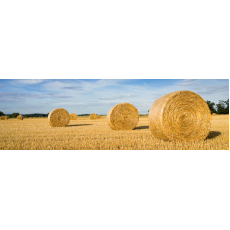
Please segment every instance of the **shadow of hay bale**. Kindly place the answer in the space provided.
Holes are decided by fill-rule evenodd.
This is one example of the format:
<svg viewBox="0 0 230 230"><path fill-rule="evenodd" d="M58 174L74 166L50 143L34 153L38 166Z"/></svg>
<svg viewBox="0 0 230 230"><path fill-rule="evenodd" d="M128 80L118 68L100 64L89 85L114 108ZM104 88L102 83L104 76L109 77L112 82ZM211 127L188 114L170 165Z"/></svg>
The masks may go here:
<svg viewBox="0 0 230 230"><path fill-rule="evenodd" d="M212 139L222 134L220 133L222 132L216 131L210 131L206 139L207 140L208 139Z"/></svg>
<svg viewBox="0 0 230 230"><path fill-rule="evenodd" d="M92 124L76 124L74 125L68 125L65 127L78 126L83 126L94 125Z"/></svg>
<svg viewBox="0 0 230 230"><path fill-rule="evenodd" d="M134 129L134 130L143 129L149 129L149 126L139 126L135 128Z"/></svg>

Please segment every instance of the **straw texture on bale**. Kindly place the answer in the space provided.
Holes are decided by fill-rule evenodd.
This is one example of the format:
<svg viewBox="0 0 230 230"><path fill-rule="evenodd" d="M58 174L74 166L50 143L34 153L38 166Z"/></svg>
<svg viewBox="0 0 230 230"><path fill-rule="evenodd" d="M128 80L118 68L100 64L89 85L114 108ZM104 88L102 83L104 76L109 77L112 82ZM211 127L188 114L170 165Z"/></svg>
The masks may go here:
<svg viewBox="0 0 230 230"><path fill-rule="evenodd" d="M92 119L97 119L97 115L95 113L91 113L93 114L90 114L89 118Z"/></svg>
<svg viewBox="0 0 230 230"><path fill-rule="evenodd" d="M1 120L5 120L5 116L1 116Z"/></svg>
<svg viewBox="0 0 230 230"><path fill-rule="evenodd" d="M70 118L69 114L66 110L61 108L58 108L53 110L49 113L48 118L48 119L50 126L55 127L64 127L68 125Z"/></svg>
<svg viewBox="0 0 230 230"><path fill-rule="evenodd" d="M18 115L17 118L19 120L23 120L23 116L22 115Z"/></svg>
<svg viewBox="0 0 230 230"><path fill-rule="evenodd" d="M8 116L5 116L5 120L8 120Z"/></svg>
<svg viewBox="0 0 230 230"><path fill-rule="evenodd" d="M211 125L211 114L208 106L206 102L198 95L190 91L184 90L182 91L178 91L167 94L160 98L155 101L152 105L149 112L149 127L153 135L157 138L165 140L178 141L191 141L204 140L208 136Z"/></svg>
<svg viewBox="0 0 230 230"><path fill-rule="evenodd" d="M99 119L102 117L100 115L96 115L98 120Z"/></svg>
<svg viewBox="0 0 230 230"><path fill-rule="evenodd" d="M70 116L70 120L76 120L77 119L77 115L75 113L71 113Z"/></svg>
<svg viewBox="0 0 230 230"><path fill-rule="evenodd" d="M131 130L135 128L138 124L139 120L139 115L138 111L132 104L126 103L121 103L114 106L108 111L106 119L107 119L107 122L111 129L116 130Z"/></svg>

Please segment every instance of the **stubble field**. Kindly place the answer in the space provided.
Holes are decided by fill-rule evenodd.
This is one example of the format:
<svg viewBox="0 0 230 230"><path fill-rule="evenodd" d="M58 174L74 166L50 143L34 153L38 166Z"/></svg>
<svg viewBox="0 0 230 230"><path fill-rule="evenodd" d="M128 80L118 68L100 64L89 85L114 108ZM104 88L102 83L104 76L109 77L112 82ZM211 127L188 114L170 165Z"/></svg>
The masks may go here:
<svg viewBox="0 0 230 230"><path fill-rule="evenodd" d="M106 121L106 117L102 117L101 119L91 120L87 117L80 117L76 120L71 120L67 127L59 128L51 128L47 118L42 118L18 120L14 119L4 120L0 121L0 149L3 150L229 150L229 115L218 115L216 116L212 116L212 125L210 133L206 140L194 142L184 142L184 143L165 141L154 138L149 129L148 117L140 117L138 126L134 130L128 131L119 131L111 130Z"/></svg>

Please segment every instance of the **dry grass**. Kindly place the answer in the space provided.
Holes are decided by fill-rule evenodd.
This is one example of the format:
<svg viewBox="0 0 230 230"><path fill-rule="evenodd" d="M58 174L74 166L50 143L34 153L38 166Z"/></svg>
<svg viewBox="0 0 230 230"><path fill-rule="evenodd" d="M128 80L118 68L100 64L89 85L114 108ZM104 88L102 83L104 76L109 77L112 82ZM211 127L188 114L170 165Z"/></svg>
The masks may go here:
<svg viewBox="0 0 230 230"><path fill-rule="evenodd" d="M211 114L207 104L199 95L187 90L178 91L167 94L160 98L155 101L152 105L150 109L149 116L149 126L151 131L154 136L160 139L166 140L177 141L193 141L204 140L208 135L210 130L211 124Z"/></svg>
<svg viewBox="0 0 230 230"><path fill-rule="evenodd" d="M210 133L207 138L203 141L185 142L183 143L159 140L152 135L149 129L148 117L140 117L138 126L133 130L111 130L106 121L106 117L102 116L101 119L91 120L87 117L78 117L78 121L71 121L66 127L56 128L50 127L47 119L25 119L24 122L19 122L15 119L9 119L8 122L0 122L0 149L15 150L22 150L26 149L31 150L46 150L50 149L57 150L69 149L82 150L88 150L92 149L103 150L107 150L111 149L116 150L194 150L229 150L229 115L218 115L212 117Z"/></svg>
<svg viewBox="0 0 230 230"><path fill-rule="evenodd" d="M126 103L119 103L111 108L108 112L107 115L107 122L111 129L116 130L132 130L138 125L139 119L139 115L138 111L132 104Z"/></svg>

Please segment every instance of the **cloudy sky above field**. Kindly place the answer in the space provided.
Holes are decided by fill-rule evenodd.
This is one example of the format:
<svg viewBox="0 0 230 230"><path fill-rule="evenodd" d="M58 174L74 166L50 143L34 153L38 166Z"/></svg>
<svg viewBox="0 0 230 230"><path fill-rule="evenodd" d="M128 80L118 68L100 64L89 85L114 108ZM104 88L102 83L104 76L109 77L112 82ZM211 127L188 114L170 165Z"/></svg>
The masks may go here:
<svg viewBox="0 0 230 230"><path fill-rule="evenodd" d="M15 79L0 79L0 110L6 114L17 112L21 114L32 113L47 113L56 108L64 108L70 113L82 114L87 113L107 114L108 110L115 104L125 102L133 104L139 111L139 113L147 113L154 101L165 94L175 91L182 90L190 90L200 95L205 100L209 100L218 103L219 100L227 100L229 97L229 79L141 79L103 79L99 80L95 79L71 79L67 80L61 79L27 79L23 80Z"/></svg>

